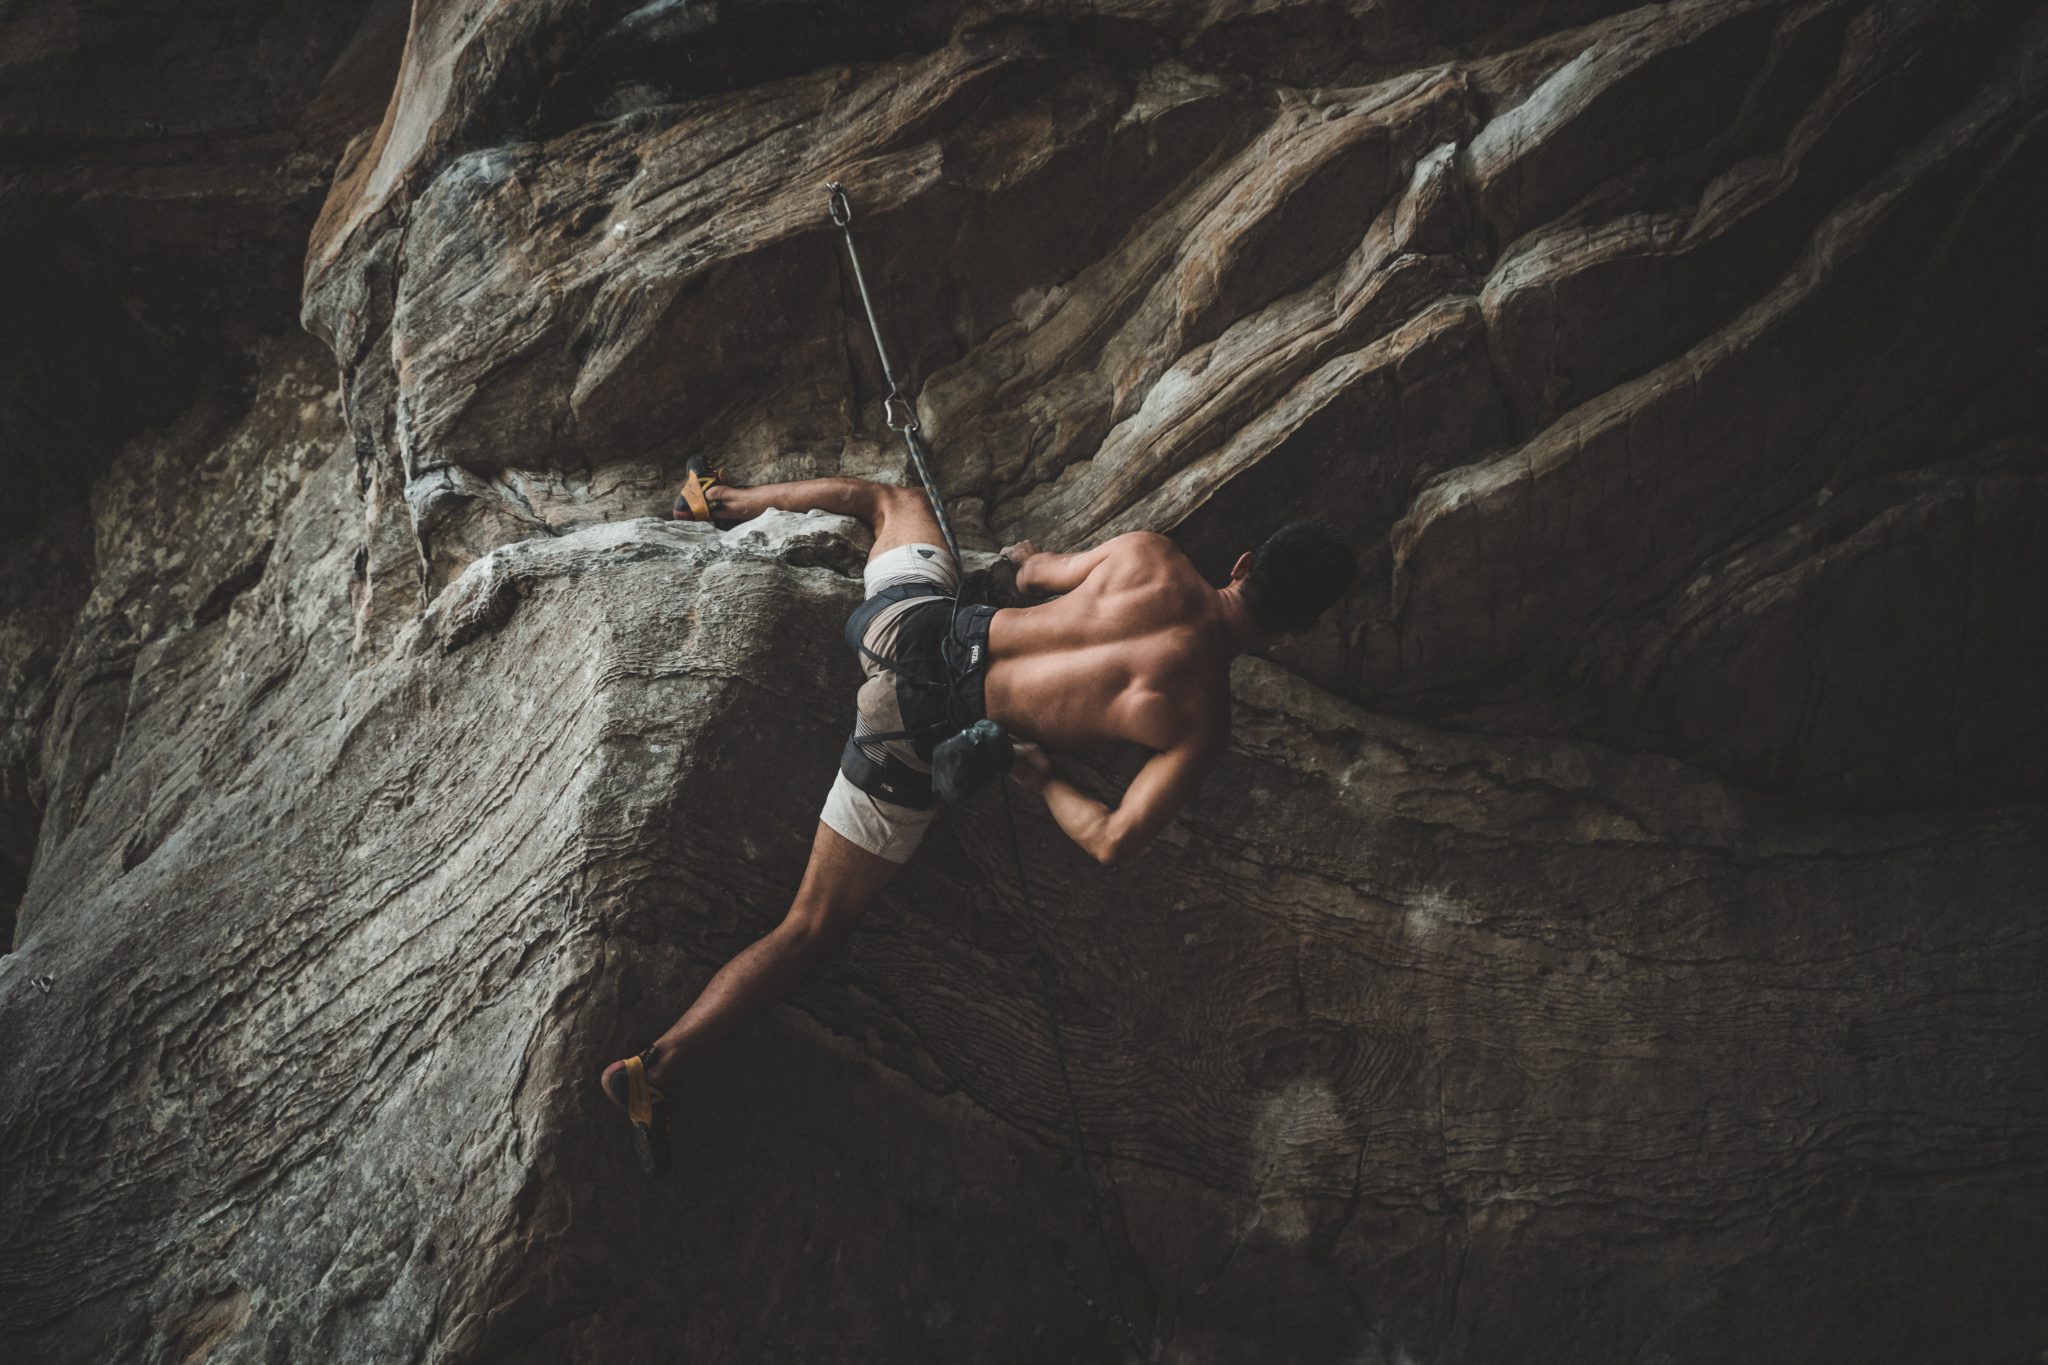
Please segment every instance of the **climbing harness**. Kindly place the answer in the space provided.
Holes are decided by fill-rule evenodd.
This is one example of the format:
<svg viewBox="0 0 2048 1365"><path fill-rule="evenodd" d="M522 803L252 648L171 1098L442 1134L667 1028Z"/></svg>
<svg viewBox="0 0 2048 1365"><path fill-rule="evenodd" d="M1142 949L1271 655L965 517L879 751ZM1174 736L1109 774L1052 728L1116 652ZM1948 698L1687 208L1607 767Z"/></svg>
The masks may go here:
<svg viewBox="0 0 2048 1365"><path fill-rule="evenodd" d="M1034 939L1049 1030L1075 1148L1085 1173L1091 1209L1112 1299L1111 1316L1126 1345L1137 1345L1109 1238L1102 1199L1072 1085L1058 1000L1060 987L1056 963L1039 930L1008 786L1002 786L1003 807L1026 923ZM901 432L956 568L947 644L958 645L959 597L964 564L931 469L911 395L905 391L891 366L851 229L852 206L840 182L828 182L828 215L843 234L846 253L888 390L883 415L890 429ZM1012 765L1011 741L999 725L983 718L938 743L932 751L933 784L942 798L955 803ZM964 655L972 662L962 665L962 652L947 647L940 652L950 676L945 682L918 677L866 647L861 638L870 617L865 604L849 623L848 636L862 653L923 685L956 687L961 669L980 662L982 654ZM917 736L932 728L859 738L866 742ZM1122 1202L1113 1171L1105 1161L1103 1170L1120 1208ZM982 619L980 648L985 649L986 618ZM902 595L940 595L935 588ZM874 601L898 589L884 589ZM912 591L924 585L902 585Z"/></svg>
<svg viewBox="0 0 2048 1365"><path fill-rule="evenodd" d="M828 183L828 216L841 230L855 283L888 389L882 408L887 426L901 433L956 570L947 635L939 650L949 677L941 684L869 649L863 638L873 600L848 623L848 638L860 652L909 681L913 689L943 687L946 693L945 717L907 730L854 736L841 759L851 781L868 791L863 776L883 787L909 788L903 773L887 771L891 760L873 756L889 740L923 741L935 729L952 728L955 732L932 747L933 786L941 800L956 804L1010 768L1014 755L1011 741L1000 726L983 718L962 719L961 687L976 673L986 656L986 614L978 614L971 627L980 631L981 639L962 638L960 593L965 571L964 561L932 473L911 394L906 392L891 365L851 229L852 211L848 197L839 182ZM894 600L913 595L941 595L932 589L904 584Z"/></svg>
<svg viewBox="0 0 2048 1365"><path fill-rule="evenodd" d="M1013 756L1007 733L986 718L982 687L988 625L995 608L980 604L959 608L956 597L925 580L884 586L854 611L844 630L849 647L896 676L897 703L908 728L887 732L853 731L841 755L841 771L856 788L910 809L930 810L941 800L957 804L978 784L1007 771ZM944 614L943 638L933 630L935 610L903 612L896 628L896 657L871 649L866 636L877 617L899 604L921 599ZM905 740L929 771L912 767L887 746L891 740Z"/></svg>

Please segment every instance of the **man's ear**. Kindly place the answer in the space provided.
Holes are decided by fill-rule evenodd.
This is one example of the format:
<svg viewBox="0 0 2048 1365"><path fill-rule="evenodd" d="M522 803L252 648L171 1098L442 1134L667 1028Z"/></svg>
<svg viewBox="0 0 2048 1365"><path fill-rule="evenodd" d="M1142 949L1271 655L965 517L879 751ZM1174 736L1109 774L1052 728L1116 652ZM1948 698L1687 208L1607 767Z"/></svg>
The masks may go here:
<svg viewBox="0 0 2048 1365"><path fill-rule="evenodd" d="M1231 569L1230 576L1232 582L1240 582L1249 574L1253 560L1253 552L1247 551L1240 555Z"/></svg>

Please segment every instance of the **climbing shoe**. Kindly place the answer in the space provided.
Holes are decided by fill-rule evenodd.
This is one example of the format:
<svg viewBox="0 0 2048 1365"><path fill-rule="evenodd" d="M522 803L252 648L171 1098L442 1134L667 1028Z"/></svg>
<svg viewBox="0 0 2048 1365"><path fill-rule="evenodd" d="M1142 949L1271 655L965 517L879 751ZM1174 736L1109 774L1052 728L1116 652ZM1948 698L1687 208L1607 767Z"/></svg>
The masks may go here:
<svg viewBox="0 0 2048 1365"><path fill-rule="evenodd" d="M614 1063L606 1069L602 1082L608 1096L625 1110L632 1126L636 1156L644 1172L652 1177L664 1173L669 1166L669 1139L661 1092L652 1086L646 1075L646 1052Z"/></svg>
<svg viewBox="0 0 2048 1365"><path fill-rule="evenodd" d="M714 519L714 511L708 497L710 490L724 482L721 471L714 467L703 454L692 455L686 466L686 476L673 505L673 519L708 523L722 526L732 524Z"/></svg>

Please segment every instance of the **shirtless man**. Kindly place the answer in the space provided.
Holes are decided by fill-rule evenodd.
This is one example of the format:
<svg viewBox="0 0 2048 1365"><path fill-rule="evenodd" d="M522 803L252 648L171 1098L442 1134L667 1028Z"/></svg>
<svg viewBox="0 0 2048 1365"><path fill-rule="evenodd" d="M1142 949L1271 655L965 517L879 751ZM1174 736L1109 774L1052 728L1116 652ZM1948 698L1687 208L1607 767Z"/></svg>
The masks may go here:
<svg viewBox="0 0 2048 1365"><path fill-rule="evenodd" d="M924 492L843 477L747 488L728 485L695 463L676 516L731 524L770 510L822 510L856 517L874 528L863 602L847 626L868 678L860 690L856 729L825 805L800 887L782 922L720 969L680 1019L639 1056L612 1063L601 1077L605 1092L631 1116L642 1161L653 1171L664 1163L659 1089L686 1062L776 1001L856 922L917 845L937 812L930 777L933 744L985 715L1018 742L1012 779L1040 794L1062 832L1104 865L1126 860L1150 841L1185 803L1224 749L1230 724L1229 667L1233 656L1306 629L1347 587L1357 567L1335 531L1318 522L1295 522L1238 559L1224 588L1213 588L1166 536L1137 531L1073 554L1043 553L1028 541L1005 548L1022 594L1053 598L1030 608L950 607L958 573ZM1102 804L1065 780L1045 754L1113 741L1132 741L1153 752L1114 807Z"/></svg>

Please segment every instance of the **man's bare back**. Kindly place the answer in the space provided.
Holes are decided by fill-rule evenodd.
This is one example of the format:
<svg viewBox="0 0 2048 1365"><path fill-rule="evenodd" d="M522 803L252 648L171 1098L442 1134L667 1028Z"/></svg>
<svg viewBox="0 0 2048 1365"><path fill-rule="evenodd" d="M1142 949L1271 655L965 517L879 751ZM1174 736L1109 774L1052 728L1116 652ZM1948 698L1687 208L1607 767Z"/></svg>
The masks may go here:
<svg viewBox="0 0 2048 1365"><path fill-rule="evenodd" d="M1035 751L1022 752L1018 779L1041 793L1061 830L1101 862L1117 862L1147 843L1191 794L1224 748L1229 728L1229 667L1232 657L1265 637L1238 594L1211 586L1169 538L1135 532L1074 555L1048 555L1025 543L1004 551L1017 565L1020 592L1064 594L1043 605L999 612L990 625L986 700L989 716L1015 735L1057 751L1116 741L1135 742L1155 752L1112 809L1063 781Z"/></svg>
<svg viewBox="0 0 2048 1365"><path fill-rule="evenodd" d="M1219 595L1169 539L1150 533L1133 533L1078 555L1031 555L1020 564L1019 589L1064 592L1044 605L1000 611L991 624L987 703L990 716L1013 734L1057 751L1122 740L1165 751L1200 736L1220 740L1228 729L1228 670L1238 639L1237 624L1222 611Z"/></svg>

